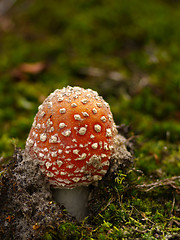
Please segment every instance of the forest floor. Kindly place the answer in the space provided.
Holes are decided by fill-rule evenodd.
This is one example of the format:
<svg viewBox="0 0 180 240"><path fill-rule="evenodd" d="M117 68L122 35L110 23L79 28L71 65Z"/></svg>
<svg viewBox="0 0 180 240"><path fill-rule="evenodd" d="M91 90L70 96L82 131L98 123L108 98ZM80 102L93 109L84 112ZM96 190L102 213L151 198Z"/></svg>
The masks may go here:
<svg viewBox="0 0 180 240"><path fill-rule="evenodd" d="M132 164L127 168L119 170L116 177L106 184L100 184L99 198L93 210L95 215L87 217L83 222L79 223L69 217L62 217L57 224L50 224L42 228L38 222L32 222L33 230L36 234L37 238L50 240L61 239L96 239L100 240L109 239L163 239L174 240L179 239L180 233L180 107L180 33L179 29L180 15L180 2L176 0L150 0L146 1L134 0L126 1L96 0L80 1L17 0L5 13L0 12L0 148L0 159L1 197L4 202L4 178L12 183L11 174L17 162L17 156L12 157L15 148L20 147L24 150L25 143L38 107L48 95L56 89L60 89L68 85L89 88L97 91L110 105L116 125L120 126L123 133L128 140L128 148L134 156ZM11 210L6 216L2 216L7 229L18 216ZM0 229L3 239L8 239L3 225ZM13 228L11 239L15 239L13 235Z"/></svg>

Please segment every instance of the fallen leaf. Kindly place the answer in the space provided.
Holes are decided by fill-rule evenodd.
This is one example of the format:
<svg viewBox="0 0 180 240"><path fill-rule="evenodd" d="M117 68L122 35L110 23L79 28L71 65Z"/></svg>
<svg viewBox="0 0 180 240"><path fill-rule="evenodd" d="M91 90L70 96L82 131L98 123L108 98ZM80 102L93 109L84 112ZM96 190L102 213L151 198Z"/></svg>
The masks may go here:
<svg viewBox="0 0 180 240"><path fill-rule="evenodd" d="M25 63L21 64L18 68L21 72L33 74L37 74L41 72L46 68L46 64L43 62L36 62L34 63Z"/></svg>
<svg viewBox="0 0 180 240"><path fill-rule="evenodd" d="M21 64L17 67L12 70L12 77L16 79L17 80L27 80L27 74L30 74L35 75L40 73L46 69L47 68L47 64L44 62L35 62L33 63L23 63Z"/></svg>

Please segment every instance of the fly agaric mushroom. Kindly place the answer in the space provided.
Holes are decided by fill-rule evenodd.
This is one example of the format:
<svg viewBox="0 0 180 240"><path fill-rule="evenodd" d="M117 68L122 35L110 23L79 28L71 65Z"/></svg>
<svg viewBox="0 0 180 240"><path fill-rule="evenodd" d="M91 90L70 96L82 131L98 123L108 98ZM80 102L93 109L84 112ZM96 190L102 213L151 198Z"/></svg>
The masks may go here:
<svg viewBox="0 0 180 240"><path fill-rule="evenodd" d="M117 133L116 127L108 104L94 91L90 89L85 89L78 87L71 87L69 86L60 90L58 89L51 93L39 107L36 115L26 143L26 151L34 160L38 160L41 170L49 180L51 186L55 189L54 194L55 200L65 206L67 210L79 220L86 216L86 207L88 196L88 186L92 183L102 179L109 167L110 163L110 159L113 153L115 137Z"/></svg>

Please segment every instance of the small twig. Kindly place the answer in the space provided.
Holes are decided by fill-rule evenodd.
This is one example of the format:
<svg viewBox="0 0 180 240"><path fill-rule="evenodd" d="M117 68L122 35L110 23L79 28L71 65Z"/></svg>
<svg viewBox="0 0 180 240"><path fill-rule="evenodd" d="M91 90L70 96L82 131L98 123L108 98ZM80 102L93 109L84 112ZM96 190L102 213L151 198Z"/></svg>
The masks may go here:
<svg viewBox="0 0 180 240"><path fill-rule="evenodd" d="M136 211L146 220L147 220L154 225L156 224L148 218L145 214L144 212L140 212L135 206L130 206L136 210L134 211Z"/></svg>
<svg viewBox="0 0 180 240"><path fill-rule="evenodd" d="M116 192L117 193L119 206L121 207L123 198L123 195L120 195L118 190L116 186L115 188Z"/></svg>
<svg viewBox="0 0 180 240"><path fill-rule="evenodd" d="M170 214L171 218L172 217L173 209L174 211L175 201L175 195L173 195L173 199L172 206Z"/></svg>
<svg viewBox="0 0 180 240"><path fill-rule="evenodd" d="M111 198L104 208L99 212L101 213L106 210L109 205L116 199L112 198Z"/></svg>
<svg viewBox="0 0 180 240"><path fill-rule="evenodd" d="M138 136L133 136L135 135L132 136L127 139L126 138L126 143L131 141L136 138L138 138Z"/></svg>
<svg viewBox="0 0 180 240"><path fill-rule="evenodd" d="M133 171L138 174L143 175L144 175L143 171L138 169L133 168L129 170L128 173L128 174Z"/></svg>
<svg viewBox="0 0 180 240"><path fill-rule="evenodd" d="M159 180L150 184L148 184L136 185L135 187L139 189L145 189L146 192L148 192L154 189L155 188L165 186L169 186L175 189L180 191L180 187L178 186L177 185L175 181L180 181L180 176L173 176L173 177L161 180Z"/></svg>

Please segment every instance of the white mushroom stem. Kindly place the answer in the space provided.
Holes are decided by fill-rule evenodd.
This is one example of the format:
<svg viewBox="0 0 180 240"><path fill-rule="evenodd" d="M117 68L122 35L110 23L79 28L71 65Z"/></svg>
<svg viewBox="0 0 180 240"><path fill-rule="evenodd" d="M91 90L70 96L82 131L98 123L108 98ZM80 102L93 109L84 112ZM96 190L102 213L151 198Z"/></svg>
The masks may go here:
<svg viewBox="0 0 180 240"><path fill-rule="evenodd" d="M87 207L89 194L89 190L88 187L81 186L83 187L77 187L73 189L53 189L53 194L54 200L64 206L68 212L69 213L73 216L79 221L83 220L87 215L88 214Z"/></svg>

